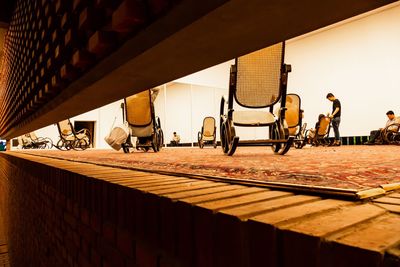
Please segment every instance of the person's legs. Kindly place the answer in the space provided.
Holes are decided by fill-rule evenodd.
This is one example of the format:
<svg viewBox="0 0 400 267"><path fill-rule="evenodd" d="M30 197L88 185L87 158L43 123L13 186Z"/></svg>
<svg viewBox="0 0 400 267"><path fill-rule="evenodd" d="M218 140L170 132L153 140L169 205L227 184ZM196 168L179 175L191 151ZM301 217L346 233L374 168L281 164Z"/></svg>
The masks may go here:
<svg viewBox="0 0 400 267"><path fill-rule="evenodd" d="M337 117L332 119L332 126L334 130L335 140L335 144L340 144L340 136L339 129L340 121L340 117Z"/></svg>
<svg viewBox="0 0 400 267"><path fill-rule="evenodd" d="M379 139L379 137L381 133L381 131L379 130L374 130L370 132L370 137L368 142L366 143L371 144L373 144L378 137Z"/></svg>
<svg viewBox="0 0 400 267"><path fill-rule="evenodd" d="M308 131L307 136L307 143L310 144L314 145L315 143L315 136L316 130L312 128Z"/></svg>

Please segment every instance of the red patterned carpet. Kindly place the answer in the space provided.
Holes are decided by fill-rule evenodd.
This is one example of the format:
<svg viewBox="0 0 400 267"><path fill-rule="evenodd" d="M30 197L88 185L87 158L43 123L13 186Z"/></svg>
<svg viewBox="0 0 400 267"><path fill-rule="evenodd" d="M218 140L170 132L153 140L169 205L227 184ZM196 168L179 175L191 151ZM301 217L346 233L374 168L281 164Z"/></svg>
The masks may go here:
<svg viewBox="0 0 400 267"><path fill-rule="evenodd" d="M214 176L266 181L273 182L344 189L360 190L377 187L380 185L400 182L400 148L396 146L342 146L340 147L306 147L300 150L291 149L287 155L283 156L274 155L269 147L239 147L235 155L231 157L224 156L220 148L215 149L208 147L202 149L196 148L167 148L158 153L148 152L136 152L125 155L122 151L92 149L84 151L27 150L23 153L32 153L39 155L55 157L72 160L131 167L149 170L165 171L179 173Z"/></svg>

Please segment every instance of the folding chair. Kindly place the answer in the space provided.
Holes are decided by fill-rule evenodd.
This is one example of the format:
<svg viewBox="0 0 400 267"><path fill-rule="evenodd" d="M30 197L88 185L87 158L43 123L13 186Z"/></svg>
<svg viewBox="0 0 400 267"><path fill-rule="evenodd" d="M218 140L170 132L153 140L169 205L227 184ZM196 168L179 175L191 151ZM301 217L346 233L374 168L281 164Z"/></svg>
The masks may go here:
<svg viewBox="0 0 400 267"><path fill-rule="evenodd" d="M268 126L269 130L269 140L251 141L244 143L249 145L258 143L272 146L273 153L283 155L288 152L293 142L294 137L289 136L289 132L285 118L287 86L287 80L288 74L291 70L291 66L283 63L284 59L284 43L280 43L235 59L235 65L231 66L229 92L226 111L226 100L222 96L220 108L220 132L222 149L225 154L230 156L234 154L236 149L239 144L239 136L236 137L235 126L254 127L259 127ZM280 107L277 117L273 113L273 107L280 101ZM249 110L237 110L234 107L234 101L238 108L245 108Z"/></svg>
<svg viewBox="0 0 400 267"><path fill-rule="evenodd" d="M198 144L200 148L203 148L205 144L206 145L211 145L215 148L217 147L216 136L216 125L215 118L211 117L205 117L203 121L203 125L201 131L198 132Z"/></svg>
<svg viewBox="0 0 400 267"><path fill-rule="evenodd" d="M72 149L77 150L84 150L90 147L91 134L89 130L85 128L80 130L76 132L69 119L67 119L57 123L57 128L59 132L59 136L60 138L55 146L58 150L68 150Z"/></svg>
<svg viewBox="0 0 400 267"><path fill-rule="evenodd" d="M150 148L155 152L159 152L164 142L163 132L161 128L160 120L155 114L154 105L152 99L152 90L147 90L124 99L125 107L124 117L129 126L130 130L127 140L122 146L124 152L128 154L133 146L131 139L133 137L137 137L136 145L136 149L145 151L146 153Z"/></svg>

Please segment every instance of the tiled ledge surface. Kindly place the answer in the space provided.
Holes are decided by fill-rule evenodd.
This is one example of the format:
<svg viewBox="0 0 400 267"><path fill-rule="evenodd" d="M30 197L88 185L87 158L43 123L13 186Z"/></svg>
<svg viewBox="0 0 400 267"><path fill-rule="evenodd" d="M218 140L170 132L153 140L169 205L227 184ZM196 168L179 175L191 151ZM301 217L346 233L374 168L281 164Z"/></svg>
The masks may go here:
<svg viewBox="0 0 400 267"><path fill-rule="evenodd" d="M55 254L62 263L95 266L99 261L105 266L305 266L378 266L391 267L400 265L400 194L396 192L374 200L358 202L330 199L262 188L154 174L47 158L12 152L1 154L0 161L10 163L10 167L32 175L31 181L39 180L39 188L43 187L46 197L54 200L55 208L60 210L55 219L62 229L50 228L60 236L54 240ZM67 239L70 234L73 242L65 246L65 253L57 239ZM71 253L76 249L80 251Z"/></svg>

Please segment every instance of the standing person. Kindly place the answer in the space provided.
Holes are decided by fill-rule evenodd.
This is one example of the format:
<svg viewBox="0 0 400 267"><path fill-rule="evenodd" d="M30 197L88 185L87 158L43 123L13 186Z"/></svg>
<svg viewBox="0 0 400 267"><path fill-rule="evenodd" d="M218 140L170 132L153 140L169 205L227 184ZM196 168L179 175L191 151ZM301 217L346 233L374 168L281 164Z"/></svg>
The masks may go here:
<svg viewBox="0 0 400 267"><path fill-rule="evenodd" d="M334 130L335 138L335 140L333 144L332 145L336 146L340 146L341 145L340 138L339 127L341 119L341 104L339 100L331 93L328 93L326 97L329 101L333 102L332 114L329 116L332 120L332 126Z"/></svg>

